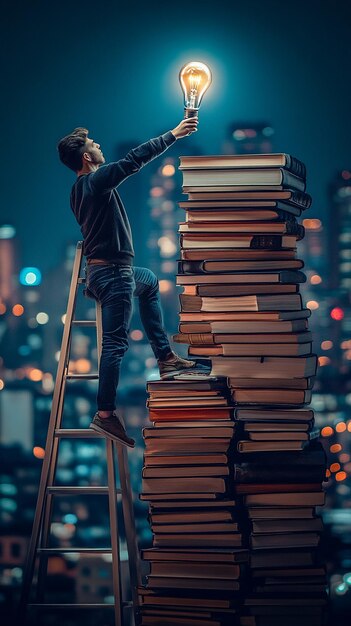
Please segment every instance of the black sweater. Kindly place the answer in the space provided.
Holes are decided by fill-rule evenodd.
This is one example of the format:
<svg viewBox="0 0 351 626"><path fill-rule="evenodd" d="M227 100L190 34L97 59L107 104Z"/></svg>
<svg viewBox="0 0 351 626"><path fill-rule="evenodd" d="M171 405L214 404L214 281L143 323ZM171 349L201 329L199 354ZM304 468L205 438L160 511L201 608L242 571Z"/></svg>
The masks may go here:
<svg viewBox="0 0 351 626"><path fill-rule="evenodd" d="M84 240L84 253L87 259L92 258L101 258L115 261L121 264L133 264L134 253L131 230L127 214L121 199L115 188L129 176L137 172L146 164L161 154L177 140L170 131L140 145L129 152L126 157L110 164L101 166L96 171L86 174L80 175L72 188L70 199L72 210L80 227Z"/></svg>

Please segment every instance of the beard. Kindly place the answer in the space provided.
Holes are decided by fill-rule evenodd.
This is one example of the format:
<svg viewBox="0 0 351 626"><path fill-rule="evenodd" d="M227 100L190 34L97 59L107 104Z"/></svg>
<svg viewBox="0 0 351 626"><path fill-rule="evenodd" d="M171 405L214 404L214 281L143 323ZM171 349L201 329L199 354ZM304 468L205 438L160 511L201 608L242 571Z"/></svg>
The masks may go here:
<svg viewBox="0 0 351 626"><path fill-rule="evenodd" d="M100 165L105 163L105 157L104 157L102 152L98 151L93 151L95 152L90 152L91 160L92 158L92 163L95 165Z"/></svg>

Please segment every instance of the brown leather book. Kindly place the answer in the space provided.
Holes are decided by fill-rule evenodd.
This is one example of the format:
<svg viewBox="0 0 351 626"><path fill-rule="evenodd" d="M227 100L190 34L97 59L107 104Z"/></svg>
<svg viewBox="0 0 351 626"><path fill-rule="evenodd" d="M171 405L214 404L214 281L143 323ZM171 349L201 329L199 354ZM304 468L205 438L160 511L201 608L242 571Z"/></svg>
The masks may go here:
<svg viewBox="0 0 351 626"><path fill-rule="evenodd" d="M203 346L191 345L188 350L189 356L198 356L203 357L222 356L226 357L237 356L279 356L283 357L294 356L302 356L311 354L312 348L312 343L278 343L274 344L266 343L255 344L249 343L245 344L233 343L226 343L222 345L210 346Z"/></svg>
<svg viewBox="0 0 351 626"><path fill-rule="evenodd" d="M257 295L252 295L216 297L205 297L180 294L179 297L182 312L211 312L260 311L300 311L303 307L301 295L297 293L293 294Z"/></svg>
<svg viewBox="0 0 351 626"><path fill-rule="evenodd" d="M205 346L225 344L253 344L257 343L288 344L303 344L312 341L312 333L308 331L297 333L264 333L248 334L234 333L227 334L219 333L179 333L172 336L173 342L188 344L195 346L207 345Z"/></svg>
<svg viewBox="0 0 351 626"><path fill-rule="evenodd" d="M204 320L200 321L192 320L179 323L179 331L182 333L219 333L238 334L242 333L246 334L257 333L287 333L302 332L307 330L308 324L307 319L291 320L266 320L261 318L256 320L244 320L238 319L211 321Z"/></svg>

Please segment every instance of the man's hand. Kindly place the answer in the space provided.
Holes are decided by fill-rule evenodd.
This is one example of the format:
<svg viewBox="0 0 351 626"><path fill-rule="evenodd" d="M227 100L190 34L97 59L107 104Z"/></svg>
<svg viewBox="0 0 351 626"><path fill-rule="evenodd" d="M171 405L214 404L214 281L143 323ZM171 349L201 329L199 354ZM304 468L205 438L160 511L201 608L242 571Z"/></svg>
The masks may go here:
<svg viewBox="0 0 351 626"><path fill-rule="evenodd" d="M197 117L195 117L184 119L171 131L177 140L178 139L185 137L197 131L198 120Z"/></svg>

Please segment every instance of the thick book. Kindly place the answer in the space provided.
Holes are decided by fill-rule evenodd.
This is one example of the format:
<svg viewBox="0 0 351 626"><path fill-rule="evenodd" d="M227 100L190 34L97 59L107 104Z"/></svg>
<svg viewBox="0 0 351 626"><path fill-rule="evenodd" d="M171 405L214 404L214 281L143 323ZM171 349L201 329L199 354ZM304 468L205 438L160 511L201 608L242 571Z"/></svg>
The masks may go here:
<svg viewBox="0 0 351 626"><path fill-rule="evenodd" d="M234 490L237 495L260 494L289 493L321 492L321 484L319 483L304 482L296 483L273 483L266 484L262 483L256 484L252 484L248 483L244 484L234 484Z"/></svg>
<svg viewBox="0 0 351 626"><path fill-rule="evenodd" d="M162 456L166 454L170 454L174 456L178 454L187 453L195 454L196 453L202 453L206 454L211 453L227 453L230 446L230 440L225 438L219 438L211 437L207 438L195 437L185 437L171 438L150 438L145 441L145 455L148 456L153 455Z"/></svg>
<svg viewBox="0 0 351 626"><path fill-rule="evenodd" d="M195 407L191 408L182 408L177 409L175 408L159 409L151 409L149 413L149 421L172 421L176 420L180 421L187 420L197 420L195 419L204 420L204 409ZM214 408L210 407L206 412L206 419L231 420L233 411L231 407L218 407Z"/></svg>
<svg viewBox="0 0 351 626"><path fill-rule="evenodd" d="M224 320L214 321L199 321L181 322L179 325L179 331L182 333L220 333L237 334L242 333L246 334L257 333L293 333L306 331L308 323L307 319L291 320L276 320L274 321L261 319L255 321L237 320L233 319L228 321Z"/></svg>
<svg viewBox="0 0 351 626"><path fill-rule="evenodd" d="M165 431L168 429L182 429L184 435L189 433L192 429L196 428L198 435L202 429L207 429L209 436L211 436L209 428L212 433L219 428L223 428L227 429L229 428L233 429L235 426L234 422L230 422L226 420L215 420L207 419L205 411L202 420L188 421L183 422L171 421L162 421L155 423L153 430L157 431L158 434L160 430Z"/></svg>
<svg viewBox="0 0 351 626"><path fill-rule="evenodd" d="M289 389L283 389L279 388L277 389L232 389L231 393L233 401L236 403L245 404L259 404L296 405L303 405L311 402L311 390Z"/></svg>
<svg viewBox="0 0 351 626"><path fill-rule="evenodd" d="M228 580L204 578L193 578L173 577L157 576L147 575L148 587L153 588L188 589L213 590L223 590L238 591L240 588L240 583L236 580L226 579Z"/></svg>
<svg viewBox="0 0 351 626"><path fill-rule="evenodd" d="M200 400L200 401L220 399L224 399L224 389L214 389L198 391L190 390L192 389L180 388L178 384L178 387L174 387L169 389L164 389L160 388L156 390L149 391L149 399L151 400L180 399L186 401L187 399L192 400L196 398Z"/></svg>
<svg viewBox="0 0 351 626"><path fill-rule="evenodd" d="M271 379L257 379L253 380L252 378L238 378L228 377L228 384L232 391L238 389L254 389L258 390L263 389L280 389L282 394L291 389L304 390L308 390L312 389L314 382L314 378L312 377L296 379L285 379L281 378Z"/></svg>
<svg viewBox="0 0 351 626"><path fill-rule="evenodd" d="M191 345L188 350L189 357L196 356L203 356L212 358L212 356L222 356L226 357L237 356L279 356L283 357L292 356L302 356L311 354L312 350L312 343L303 343L299 344L279 343L274 344L266 343L258 343L254 344L250 343L225 343L222 345L211 346L211 345L206 346Z"/></svg>
<svg viewBox="0 0 351 626"><path fill-rule="evenodd" d="M318 517L309 520L301 519L270 520L254 520L252 523L252 530L256 535L260 534L273 533L300 532L309 532L314 531L319 532L323 532L323 525L322 520Z"/></svg>
<svg viewBox="0 0 351 626"><path fill-rule="evenodd" d="M198 498L192 502L191 499L191 494L186 494L185 498L183 493L180 497L176 495L169 504L167 500L163 500L152 502L150 506L151 510L163 510L172 508L184 510L195 509L198 511L211 509L216 509L229 508L230 510L237 506L237 504L234 500L226 498L216 499L212 497L209 498L208 494L202 495L200 493L201 498Z"/></svg>
<svg viewBox="0 0 351 626"><path fill-rule="evenodd" d="M233 521L233 513L228 509L216 509L200 511L198 510L190 511L179 511L173 508L168 511L161 511L152 507L149 517L152 523L165 524L188 523L195 523L224 522Z"/></svg>
<svg viewBox="0 0 351 626"><path fill-rule="evenodd" d="M256 295L215 297L205 297L180 294L179 298L181 306L181 310L185 312L207 312L248 311L282 311L303 310L301 294Z"/></svg>
<svg viewBox="0 0 351 626"><path fill-rule="evenodd" d="M206 407L223 406L228 406L228 400L220 397L216 398L207 397L203 398L193 397L182 398L178 396L178 397L170 399L165 397L161 398L153 399L149 398L146 403L146 406L150 408L156 408L189 407L198 407L202 406Z"/></svg>
<svg viewBox="0 0 351 626"><path fill-rule="evenodd" d="M306 183L305 179L295 175L288 171L278 167L274 168L235 168L220 168L186 169L182 170L183 178L182 182L183 188L192 187L225 186L237 186L243 190L247 187L252 188L263 188L276 186L283 189L287 188L294 189L304 192L306 188Z"/></svg>
<svg viewBox="0 0 351 626"><path fill-rule="evenodd" d="M172 493L176 494L189 493L226 493L226 484L224 479L219 477L198 477L196 478L174 478L176 479L168 478L142 479L142 490L143 494L164 493Z"/></svg>
<svg viewBox="0 0 351 626"><path fill-rule="evenodd" d="M319 491L317 492L274 493L254 494L243 495L244 504L249 507L283 506L299 506L297 507L306 506L323 506L325 501L325 491Z"/></svg>
<svg viewBox="0 0 351 626"><path fill-rule="evenodd" d="M286 464L279 466L278 475L275 467L268 465L256 463L249 463L245 462L243 468L241 468L241 463L234 464L234 470L233 479L236 484L243 483L247 483L260 482L268 484L274 479L280 480L286 483L293 483L296 481L306 482L306 480L310 480L316 483L320 483L324 481L325 477L325 465L320 465L308 466L308 473L306 467L302 467L298 465L290 464ZM253 511L252 518L261 517L261 515Z"/></svg>
<svg viewBox="0 0 351 626"><path fill-rule="evenodd" d="M173 606L179 609L179 606L186 607L200 607L202 610L207 608L226 609L232 607L235 602L233 598L226 596L222 597L218 594L213 595L208 593L195 596L195 594L187 595L177 593L172 595L172 590L167 590L167 594L163 594L161 595L148 588L142 587L138 587L138 592L141 604L151 606L153 605L158 606L172 607Z"/></svg>
<svg viewBox="0 0 351 626"><path fill-rule="evenodd" d="M278 377L285 378L304 378L316 375L317 363L317 358L315 354L301 357L269 357L211 357L212 366L210 375L237 376L241 375L245 377L273 378Z"/></svg>
<svg viewBox="0 0 351 626"><path fill-rule="evenodd" d="M324 566L320 566L303 568L290 568L286 563L286 567L278 568L265 568L261 570L255 570L252 572L253 578L260 579L264 579L267 584L275 583L277 579L283 578L284 580L289 579L294 579L298 578L302 579L306 582L311 579L314 580L318 578L326 580L326 570Z"/></svg>
<svg viewBox="0 0 351 626"><path fill-rule="evenodd" d="M252 421L242 422L242 428L244 432L285 432L283 431L293 432L297 431L308 432L311 430L314 425L314 418L310 419L312 420L306 421L295 422L285 421L266 421L262 422Z"/></svg>
<svg viewBox="0 0 351 626"><path fill-rule="evenodd" d="M204 270L203 262L182 261L179 270L185 273L181 273L176 276L176 284L180 286L187 285L210 284L257 284L268 283L297 284L306 282L306 275L300 271L291 271L287 270L279 271L261 271L257 271L253 273L246 271L217 275L219 274L210 274Z"/></svg>
<svg viewBox="0 0 351 626"><path fill-rule="evenodd" d="M270 452L288 450L302 450L307 444L308 446L309 441L294 440L288 441L251 441L243 440L237 442L237 451L247 453L266 452Z"/></svg>
<svg viewBox="0 0 351 626"><path fill-rule="evenodd" d="M172 340L177 343L189 344L192 346L206 346L226 344L254 344L258 343L285 344L304 344L312 341L312 333L308 331L297 333L261 333L252 334L230 333L226 334L220 333L179 333L172 336Z"/></svg>
<svg viewBox="0 0 351 626"><path fill-rule="evenodd" d="M208 187L183 187L182 191L188 194L188 200L195 201L229 200L237 202L268 201L282 201L305 210L311 206L312 202L311 196L305 192L291 189L285 190L267 190L262 189L258 190L239 190L238 187L216 187L212 186Z"/></svg>
<svg viewBox="0 0 351 626"><path fill-rule="evenodd" d="M142 472L142 476L145 478L163 478L168 477L172 478L189 477L202 477L206 476L215 477L224 477L229 475L229 469L228 465L173 465L167 466L167 465L156 467L149 467L148 465L144 465ZM185 459L182 463L186 463Z"/></svg>
<svg viewBox="0 0 351 626"><path fill-rule="evenodd" d="M294 311L290 310L286 311L271 310L269 311L218 311L185 312L181 311L179 314L180 322L196 322L209 321L213 322L222 321L234 321L245 320L246 322L253 321L251 322L268 321L275 322L291 320L302 320L311 316L311 309L305 309Z"/></svg>
<svg viewBox="0 0 351 626"><path fill-rule="evenodd" d="M300 507L295 507L292 509L289 507L284 508L280 507L279 508L257 507L247 508L247 513L250 520L276 520L280 521L284 519L310 519L315 517L315 507L306 507L302 506Z"/></svg>
<svg viewBox="0 0 351 626"><path fill-rule="evenodd" d="M293 420L304 421L308 421L313 420L314 414L312 409L288 409L276 407L264 408L241 408L237 407L234 412L235 419L239 421L243 420L246 421L257 421L262 420L267 421L278 420L295 421Z"/></svg>
<svg viewBox="0 0 351 626"><path fill-rule="evenodd" d="M184 551L173 549L146 548L141 550L141 559L150 561L154 563L161 562L202 563L209 563L213 564L217 563L221 565L229 565L247 562L249 557L248 551L244 549L233 550L227 549L221 549L217 550L211 549L189 549Z"/></svg>
<svg viewBox="0 0 351 626"><path fill-rule="evenodd" d="M292 260L270 260L250 261L222 260L178 261L178 274L208 274L207 279L212 272L212 274L228 274L235 272L247 272L251 271L252 282L260 282L260 275L264 273L267 277L267 270L277 270L276 275L282 274L282 270L298 270L304 267L304 262L300 259L294 259ZM223 282L224 276L221 276L221 282ZM280 282L277 279L270 282ZM177 284L187 284L185 283L177 282ZM216 279L218 283L218 275ZM287 280L284 282L291 282Z"/></svg>
<svg viewBox="0 0 351 626"><path fill-rule="evenodd" d="M206 380L190 381L192 382L187 381L167 380L157 380L147 381L146 387L148 392L155 391L162 391L181 389L187 390L208 391L218 390L221 391L227 388L227 382L225 377L207 377Z"/></svg>
<svg viewBox="0 0 351 626"><path fill-rule="evenodd" d="M153 523L151 529L154 534L177 534L188 533L201 534L205 533L236 532L240 531L238 523L231 520L222 522L180 523L179 522L175 524L169 523L163 524Z"/></svg>
<svg viewBox="0 0 351 626"><path fill-rule="evenodd" d="M235 429L235 423L227 421L227 426L215 426L206 427L202 421L202 427L188 427L185 429L182 427L173 427L152 428L146 427L142 430L144 439L153 438L169 438L186 437L184 436L193 437L210 438L214 437L223 438L231 438Z"/></svg>
<svg viewBox="0 0 351 626"><path fill-rule="evenodd" d="M253 431L247 432L247 436L249 441L256 442L271 442L275 441L279 442L284 441L309 441L314 438L319 437L320 431L317 427L309 431L294 431L290 432L288 431L273 431L273 430L266 432Z"/></svg>
<svg viewBox="0 0 351 626"><path fill-rule="evenodd" d="M260 249L231 247L224 248L215 247L213 248L181 248L179 258L183 261L189 261L218 260L223 261L227 260L238 261L283 261L296 260L297 251L296 247L282 248L275 249L269 248L264 248Z"/></svg>
<svg viewBox="0 0 351 626"><path fill-rule="evenodd" d="M153 607L150 609L143 608L138 622L139 626L165 626L165 622L170 626L199 626L199 616L201 619L201 626L221 626L221 622L210 614L205 614L202 610L198 615L193 611L187 612L175 610L170 611L158 610ZM315 624L311 624L308 626L315 626Z"/></svg>
<svg viewBox="0 0 351 626"><path fill-rule="evenodd" d="M203 467L204 464L208 467L215 465L229 465L229 458L227 454L223 453L215 453L211 454L205 453L191 454L191 452L182 454L177 452L177 455L169 456L171 455L158 455L158 456L146 454L144 456L144 467L157 468L185 467L198 466Z"/></svg>
<svg viewBox="0 0 351 626"><path fill-rule="evenodd" d="M296 235L264 234L259 234L227 233L222 233L216 232L214 233L184 233L179 235L180 244L183 249L201 249L212 248L216 249L221 248L256 249L275 250L296 248L297 243L297 239Z"/></svg>
<svg viewBox="0 0 351 626"><path fill-rule="evenodd" d="M265 294L268 295L294 293L298 293L299 288L298 284L283 284L279 283L275 284L247 284L249 285L224 284L207 285L184 285L182 293L185 295L195 295L203 297L221 297L232 296L255 295Z"/></svg>
<svg viewBox="0 0 351 626"><path fill-rule="evenodd" d="M185 217L187 222L210 221L222 221L250 222L263 221L271 223L277 221L283 221L302 216L301 215L303 208L277 201L253 201L217 200L207 201L201 200L197 201L191 200L178 203L179 207L185 211Z"/></svg>
<svg viewBox="0 0 351 626"><path fill-rule="evenodd" d="M265 548L312 547L318 546L320 539L320 534L313 532L299 533L289 533L283 534L275 533L264 535L251 535L250 539L250 543L253 550L261 548Z"/></svg>
<svg viewBox="0 0 351 626"><path fill-rule="evenodd" d="M177 535L167 534L154 536L153 547L191 547L189 548L201 547L205 548L210 547L243 547L243 539L240 533L225 533L220 533L188 534Z"/></svg>
<svg viewBox="0 0 351 626"><path fill-rule="evenodd" d="M256 551L250 554L250 564L254 571L269 567L277 568L278 567L285 567L288 562L290 567L310 567L315 565L317 558L316 552L309 550L292 550L294 551L282 550L276 551L272 551L259 552ZM293 517L295 509L289 508L292 517Z"/></svg>
<svg viewBox="0 0 351 626"><path fill-rule="evenodd" d="M152 561L150 565L150 571L151 575L158 576L180 577L189 578L198 577L199 579L203 578L226 579L238 579L243 569L236 563L210 563L205 568L203 562L173 562Z"/></svg>
<svg viewBox="0 0 351 626"><path fill-rule="evenodd" d="M291 155L286 153L264 153L260 154L221 155L180 156L180 161L179 170L211 168L217 169L218 168L267 168L278 167L283 168L302 178L306 178L306 166L302 161Z"/></svg>
<svg viewBox="0 0 351 626"><path fill-rule="evenodd" d="M179 222L178 232L188 234L197 233L205 233L214 235L216 233L228 233L250 235L256 235L260 234L267 235L290 235L295 236L299 240L303 238L305 234L305 228L295 220L270 222L257 221L253 222L225 221L221 221L216 221L201 221Z"/></svg>

